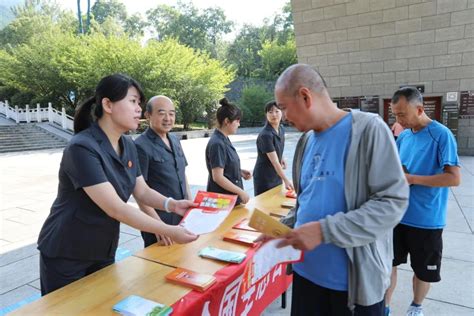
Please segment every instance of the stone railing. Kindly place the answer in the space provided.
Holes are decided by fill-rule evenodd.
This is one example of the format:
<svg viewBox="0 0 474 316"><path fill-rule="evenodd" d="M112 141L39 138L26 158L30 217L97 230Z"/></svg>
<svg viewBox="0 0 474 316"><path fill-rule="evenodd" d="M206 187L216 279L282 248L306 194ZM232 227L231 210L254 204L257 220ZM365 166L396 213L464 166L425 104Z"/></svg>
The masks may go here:
<svg viewBox="0 0 474 316"><path fill-rule="evenodd" d="M59 126L65 130L73 131L73 117L67 115L64 108L60 111L53 108L51 103L48 103L48 107L41 108L39 102L35 107L31 107L28 105L26 105L25 109L19 109L17 105L14 108L9 105L8 101L4 102L0 101L0 114L4 114L7 119L11 119L17 123L48 122Z"/></svg>

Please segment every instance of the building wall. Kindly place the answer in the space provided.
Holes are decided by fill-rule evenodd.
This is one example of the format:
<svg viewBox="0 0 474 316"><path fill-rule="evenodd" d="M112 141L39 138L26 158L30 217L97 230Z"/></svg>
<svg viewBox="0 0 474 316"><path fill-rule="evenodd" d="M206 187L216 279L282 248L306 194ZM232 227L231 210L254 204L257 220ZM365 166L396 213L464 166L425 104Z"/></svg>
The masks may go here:
<svg viewBox="0 0 474 316"><path fill-rule="evenodd" d="M402 85L423 85L427 96L442 96L445 103L447 92L474 91L474 0L296 0L292 0L292 5L298 57L299 62L312 65L319 70L328 83L332 97L367 96L377 95L381 99L388 98ZM474 140L472 118L460 118L459 122L458 139L461 154L474 154Z"/></svg>

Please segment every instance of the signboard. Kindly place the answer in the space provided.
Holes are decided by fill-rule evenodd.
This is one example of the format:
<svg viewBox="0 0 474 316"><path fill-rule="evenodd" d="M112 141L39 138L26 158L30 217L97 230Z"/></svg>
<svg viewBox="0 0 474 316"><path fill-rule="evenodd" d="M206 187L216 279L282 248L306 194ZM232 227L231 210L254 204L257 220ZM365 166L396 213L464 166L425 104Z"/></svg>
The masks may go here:
<svg viewBox="0 0 474 316"><path fill-rule="evenodd" d="M462 91L461 94L460 99L460 103L459 114L460 118L466 118L473 117L474 115L474 91Z"/></svg>
<svg viewBox="0 0 474 316"><path fill-rule="evenodd" d="M458 92L448 92L446 95L446 102L457 102L458 100Z"/></svg>
<svg viewBox="0 0 474 316"><path fill-rule="evenodd" d="M337 104L338 108L343 109L348 108L358 110L360 109L360 98L358 97L346 97L342 98L336 98L332 101Z"/></svg>
<svg viewBox="0 0 474 316"><path fill-rule="evenodd" d="M361 97L360 100L360 110L366 112L374 113L378 114L379 112L379 96L367 96L365 97Z"/></svg>

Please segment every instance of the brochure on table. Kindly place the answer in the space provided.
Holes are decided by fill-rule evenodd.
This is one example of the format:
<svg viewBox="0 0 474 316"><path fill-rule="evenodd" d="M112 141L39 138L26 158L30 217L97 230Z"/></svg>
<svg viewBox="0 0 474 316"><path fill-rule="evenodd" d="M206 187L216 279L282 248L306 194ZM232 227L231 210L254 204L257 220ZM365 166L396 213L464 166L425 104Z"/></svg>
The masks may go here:
<svg viewBox="0 0 474 316"><path fill-rule="evenodd" d="M123 315L130 316L140 316L144 315L151 316L166 316L171 314L173 310L171 307L157 302L152 301L136 295L131 295L124 299L119 302L113 306L113 310Z"/></svg>
<svg viewBox="0 0 474 316"><path fill-rule="evenodd" d="M199 235L209 233L215 230L222 223L233 208L237 200L237 196L235 195L221 194L212 192L198 191L194 200L194 201L198 206L189 210L185 215L180 224L182 226L192 233Z"/></svg>

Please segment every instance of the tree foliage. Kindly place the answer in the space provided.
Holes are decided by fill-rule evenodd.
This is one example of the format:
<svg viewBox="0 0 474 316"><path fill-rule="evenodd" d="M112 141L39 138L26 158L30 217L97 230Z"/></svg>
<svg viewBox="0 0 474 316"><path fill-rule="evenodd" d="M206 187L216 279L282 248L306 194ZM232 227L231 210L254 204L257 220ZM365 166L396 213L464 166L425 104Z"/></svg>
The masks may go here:
<svg viewBox="0 0 474 316"><path fill-rule="evenodd" d="M243 118L243 122L253 126L256 124L260 126L265 119L264 108L265 104L273 99L273 94L271 91L267 90L265 86L261 85L251 85L244 88L243 90L241 99L238 102L244 113Z"/></svg>
<svg viewBox="0 0 474 316"><path fill-rule="evenodd" d="M138 80L143 86L148 97L157 94L166 94L176 101L178 113L186 128L196 119L206 117L210 120L216 109L217 100L221 98L236 75L271 83L287 65L297 62L290 8L289 3L282 12L265 20L263 26L245 25L231 43L222 38L233 30L233 22L228 20L221 8L197 9L192 3L178 1L176 5L160 5L148 11L145 18L138 14L128 15L125 6L118 0L99 0L94 3L85 34L78 34L78 20L87 20L90 14L75 13L62 10L54 0L27 0L13 8L14 19L0 31L0 98L8 98L17 105L51 102L57 107L64 106L71 114L77 105L92 94L97 83L103 76L117 72L128 74ZM245 113L244 120L259 122L263 120L263 104L273 97L266 87L252 84L245 88L239 101ZM143 44L142 39L148 26L156 31L157 37Z"/></svg>
<svg viewBox="0 0 474 316"><path fill-rule="evenodd" d="M191 3L179 1L176 6L164 5L159 5L155 8L147 11L147 17L150 24L155 30L159 39L175 38L181 43L197 50L205 51L211 54L212 57L217 57L216 45L221 40L222 36L231 32L233 26L233 22L229 21L221 8L207 8L201 12Z"/></svg>
<svg viewBox="0 0 474 316"><path fill-rule="evenodd" d="M108 17L119 20L121 22L125 22L127 18L127 13L125 5L121 2L117 0L97 0L94 4L91 9L91 13L93 14L95 20L100 24L104 23Z"/></svg>
<svg viewBox="0 0 474 316"><path fill-rule="evenodd" d="M272 42L265 42L262 46L262 48L259 52L259 56L261 57L261 77L267 80L276 80L281 73L290 65L297 63L297 59L295 43L294 41L288 41L280 45L277 40Z"/></svg>
<svg viewBox="0 0 474 316"><path fill-rule="evenodd" d="M296 50L290 4L288 2L283 9L282 12L264 20L264 25L260 27L249 25L244 25L235 39L229 46L227 53L227 58L228 62L235 66L238 76L260 78L268 80L275 80L281 70L296 62ZM277 56L273 57L274 52Z"/></svg>

